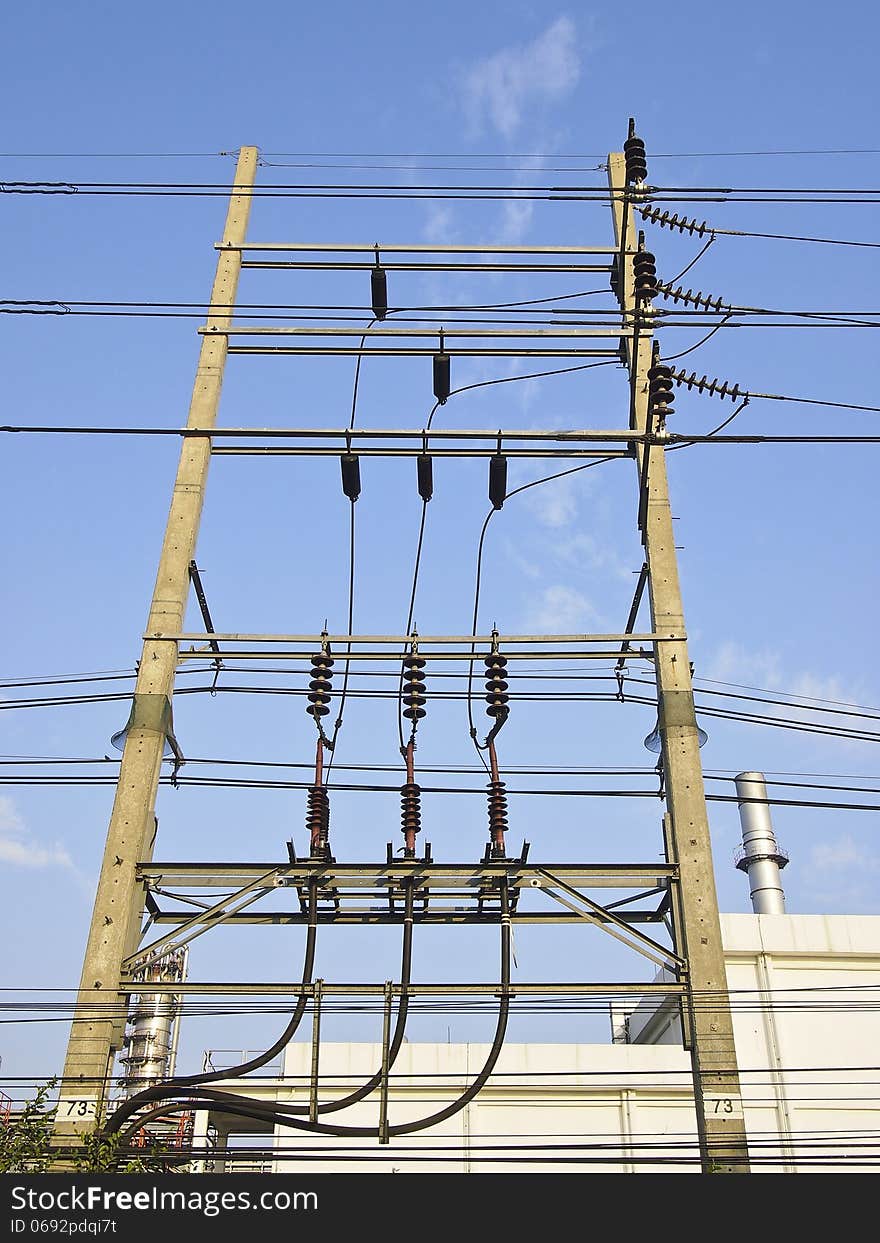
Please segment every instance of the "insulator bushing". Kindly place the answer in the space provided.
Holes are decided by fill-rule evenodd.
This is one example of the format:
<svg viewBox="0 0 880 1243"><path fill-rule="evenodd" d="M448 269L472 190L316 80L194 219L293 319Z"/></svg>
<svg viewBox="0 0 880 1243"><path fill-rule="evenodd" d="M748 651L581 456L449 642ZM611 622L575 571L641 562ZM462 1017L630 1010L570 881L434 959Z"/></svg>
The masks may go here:
<svg viewBox="0 0 880 1243"><path fill-rule="evenodd" d="M661 211L658 207L643 206L638 209L644 219L673 230L677 228L681 234L687 233L701 237L708 233L715 233L706 221L698 222L695 218L689 219L667 211Z"/></svg>
<svg viewBox="0 0 880 1243"><path fill-rule="evenodd" d="M306 824L310 842L310 850L312 855L325 854L329 851L329 835L330 809L329 796L324 785L315 785L308 788L307 797L307 820Z"/></svg>
<svg viewBox="0 0 880 1243"><path fill-rule="evenodd" d="M507 692L509 684L506 680L506 673L507 659L500 654L494 653L484 658L484 663L486 667L486 691L485 700L487 704L487 714L491 717L497 717L508 714L507 706L509 699Z"/></svg>
<svg viewBox="0 0 880 1243"><path fill-rule="evenodd" d="M654 417L662 422L668 416L674 413L674 390L672 369L667 364L656 363L648 369L649 391L649 405Z"/></svg>
<svg viewBox="0 0 880 1243"><path fill-rule="evenodd" d="M730 306L724 303L722 299L713 297L709 295L703 295L701 291L684 290L682 286L673 289L671 285L658 285L658 291L664 298L671 299L676 306L680 300L687 305L692 305L699 309L705 309L712 312L719 313L732 310Z"/></svg>
<svg viewBox="0 0 880 1243"><path fill-rule="evenodd" d="M311 658L312 672L312 678L309 683L309 692L307 696L309 703L305 711L317 719L328 714L332 688L332 668L334 663L333 659L323 653Z"/></svg>
<svg viewBox="0 0 880 1243"><path fill-rule="evenodd" d="M340 457L343 493L353 503L357 501L361 491L359 459L355 454L345 453Z"/></svg>
<svg viewBox="0 0 880 1243"><path fill-rule="evenodd" d="M635 296L638 301L645 301L654 298L658 292L655 256L649 251L639 251L633 256L634 278L634 288Z"/></svg>
<svg viewBox="0 0 880 1243"><path fill-rule="evenodd" d="M426 701L424 667L426 663L424 658L416 656L406 656L403 661L404 669L403 700L405 707L402 715L414 723L426 716L424 705Z"/></svg>
<svg viewBox="0 0 880 1243"><path fill-rule="evenodd" d="M450 395L451 383L450 356L444 352L433 355L433 392L435 397L440 404L444 404Z"/></svg>
<svg viewBox="0 0 880 1243"><path fill-rule="evenodd" d="M432 458L428 455L422 454L417 457L417 467L418 489L421 499L427 503L432 499L433 491L433 479Z"/></svg>
<svg viewBox="0 0 880 1243"><path fill-rule="evenodd" d="M507 494L507 458L500 454L496 454L489 458L489 498L494 510L501 510Z"/></svg>
<svg viewBox="0 0 880 1243"><path fill-rule="evenodd" d="M421 787L415 783L406 783L401 788L401 822L403 835L418 834L421 830Z"/></svg>
<svg viewBox="0 0 880 1243"><path fill-rule="evenodd" d="M748 398L749 394L740 389L738 385L716 379L709 380L705 375L698 379L695 371L688 376L685 369L672 372L672 377L677 385L686 385L689 391L695 387L700 393L706 392L710 395L716 395L722 399L729 397L736 402L740 397Z"/></svg>
<svg viewBox="0 0 880 1243"><path fill-rule="evenodd" d="M647 178L647 171L646 150L644 141L636 136L627 139L624 144L625 169L627 185L644 182Z"/></svg>
<svg viewBox="0 0 880 1243"><path fill-rule="evenodd" d="M490 832L493 842L503 842L503 837L508 828L508 808L505 782L496 779L487 785Z"/></svg>
<svg viewBox="0 0 880 1243"><path fill-rule="evenodd" d="M384 320L388 310L387 287L387 278L385 270L377 263L371 270L371 301L374 318L378 320Z"/></svg>

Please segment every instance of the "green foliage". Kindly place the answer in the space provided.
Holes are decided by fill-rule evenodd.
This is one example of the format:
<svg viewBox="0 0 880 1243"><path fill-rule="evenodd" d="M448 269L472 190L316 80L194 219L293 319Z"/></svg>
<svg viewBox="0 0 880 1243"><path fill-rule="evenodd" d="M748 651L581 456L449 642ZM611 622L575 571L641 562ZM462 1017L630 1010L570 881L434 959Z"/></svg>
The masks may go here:
<svg viewBox="0 0 880 1243"><path fill-rule="evenodd" d="M56 1109L48 1106L48 1099L56 1085L56 1080L52 1079L39 1089L33 1101L26 1102L20 1113L10 1116L5 1125L0 1126L0 1173L43 1173L50 1169L52 1158L50 1147Z"/></svg>
<svg viewBox="0 0 880 1243"><path fill-rule="evenodd" d="M62 1166L80 1173L165 1174L169 1169L156 1147L148 1154L133 1156L120 1151L119 1135L105 1135L97 1128L84 1132L75 1147L62 1149L52 1144L56 1107L47 1103L58 1082L53 1078L39 1089L34 1100L25 1103L20 1113L11 1115L5 1125L0 1125L0 1173L50 1173Z"/></svg>

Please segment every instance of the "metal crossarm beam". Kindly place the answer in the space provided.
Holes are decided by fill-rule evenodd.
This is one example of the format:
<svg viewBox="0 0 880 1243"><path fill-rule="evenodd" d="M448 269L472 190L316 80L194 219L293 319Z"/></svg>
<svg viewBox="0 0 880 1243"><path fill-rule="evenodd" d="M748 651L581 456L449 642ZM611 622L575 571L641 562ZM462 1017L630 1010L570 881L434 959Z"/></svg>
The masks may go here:
<svg viewBox="0 0 880 1243"><path fill-rule="evenodd" d="M574 910L632 949L642 954L661 966L671 966L678 967L684 965L684 960L672 951L633 928L627 920L613 914L609 909L598 904L545 869L538 868L539 876L549 881L554 888L545 890L551 897ZM563 893L554 892L556 888L562 889ZM578 908L587 907L586 912Z"/></svg>
<svg viewBox="0 0 880 1243"><path fill-rule="evenodd" d="M273 868L263 876L217 903L184 920L175 931L141 948L124 960L123 969L135 970L147 966L169 951L178 948L201 935L211 927L217 926L276 888L278 881L278 870Z"/></svg>

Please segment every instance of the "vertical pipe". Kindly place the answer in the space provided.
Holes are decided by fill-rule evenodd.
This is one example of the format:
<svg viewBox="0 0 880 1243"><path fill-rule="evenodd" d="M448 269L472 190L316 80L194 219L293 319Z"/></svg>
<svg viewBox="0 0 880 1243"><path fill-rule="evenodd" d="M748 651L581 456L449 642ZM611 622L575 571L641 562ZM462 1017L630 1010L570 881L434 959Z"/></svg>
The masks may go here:
<svg viewBox="0 0 880 1243"><path fill-rule="evenodd" d="M735 779L737 792L743 844L736 863L738 869L748 874L753 911L757 914L785 914L785 902L780 873L788 861L786 854L779 849L773 829L764 774L757 772L742 772Z"/></svg>
<svg viewBox="0 0 880 1243"><path fill-rule="evenodd" d="M313 1016L310 1091L309 1118L311 1122L318 1122L318 1088L321 1014L322 990L322 979L316 979L314 984L313 997Z"/></svg>

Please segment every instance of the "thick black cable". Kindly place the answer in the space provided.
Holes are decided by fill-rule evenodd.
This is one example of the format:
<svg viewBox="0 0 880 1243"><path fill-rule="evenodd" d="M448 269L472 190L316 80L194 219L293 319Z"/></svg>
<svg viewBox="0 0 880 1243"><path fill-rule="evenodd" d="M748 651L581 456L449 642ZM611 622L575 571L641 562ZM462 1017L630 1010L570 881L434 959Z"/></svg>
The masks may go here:
<svg viewBox="0 0 880 1243"><path fill-rule="evenodd" d="M112 1116L103 1128L103 1134L115 1134L142 1105L161 1098L172 1083L175 1090L183 1090L233 1076L243 1076L265 1065L286 1048L299 1026L307 1006L307 995L304 989L311 982L314 964L317 930L317 896L318 878L314 876L309 878L308 923L302 977L303 991L299 992L290 1020L274 1043L263 1053L236 1066L189 1076L175 1076L172 1080L144 1090L130 1097Z"/></svg>
<svg viewBox="0 0 880 1243"><path fill-rule="evenodd" d="M493 508L488 513L481 529L478 545L475 580L474 605L472 621L472 635L476 637L481 586L482 560L485 536L492 516L498 511ZM594 461L540 478L518 487L506 495L505 501L529 489L565 476L573 474L618 459L614 458L599 458ZM474 662L469 663L467 699L469 734L484 765L485 761L479 744L473 718L472 694ZM474 642L471 648L472 655L477 650Z"/></svg>
<svg viewBox="0 0 880 1243"><path fill-rule="evenodd" d="M388 1127L388 1136L395 1136L413 1133L436 1125L461 1111L480 1091L490 1076L500 1054L506 1033L510 1004L510 919L507 880L506 875L499 880L501 938L501 969L500 994L495 1035L488 1055L480 1071L465 1091L451 1104L429 1116L416 1121ZM315 1134L345 1137L380 1138L379 1127L353 1127L309 1122L293 1116L288 1106L263 1107L256 1101L243 1101L241 1095L210 1090L204 1090L192 1096L189 1101L155 1109L142 1116L121 1135L122 1144L136 1130L151 1118L183 1111L195 1100L206 1100L223 1106L224 1110L239 1116L251 1117ZM116 1111L105 1129L115 1132L120 1129L113 1124L120 1111Z"/></svg>
<svg viewBox="0 0 880 1243"><path fill-rule="evenodd" d="M355 535L356 531L355 508L355 500L350 500L349 560L349 567L347 632L350 637L353 632L354 601L355 595L355 560L356 552ZM351 643L349 640L346 649L347 656L345 666L338 713L329 747L330 755L326 772L329 777L336 755L336 743L343 724L343 715L349 687Z"/></svg>

